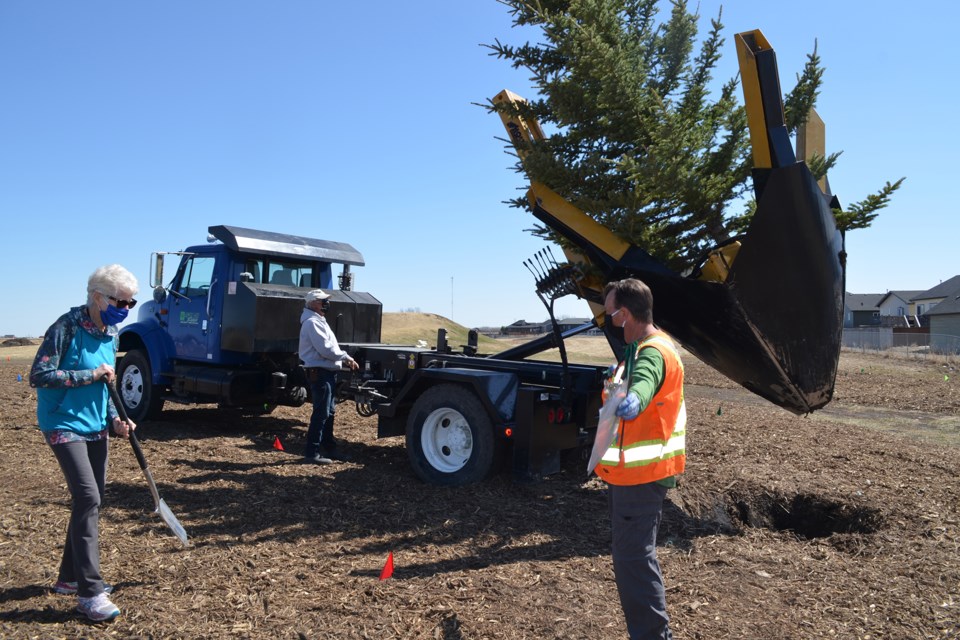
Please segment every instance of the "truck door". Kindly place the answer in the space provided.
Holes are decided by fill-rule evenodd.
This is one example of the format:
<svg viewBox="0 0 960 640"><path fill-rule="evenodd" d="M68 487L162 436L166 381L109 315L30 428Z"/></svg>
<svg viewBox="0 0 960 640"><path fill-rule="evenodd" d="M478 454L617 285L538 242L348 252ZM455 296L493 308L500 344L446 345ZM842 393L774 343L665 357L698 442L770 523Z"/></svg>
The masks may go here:
<svg viewBox="0 0 960 640"><path fill-rule="evenodd" d="M218 284L216 280L216 257L196 255L184 259L176 291L177 295L172 296L169 324L169 331L178 357L196 360L207 360L213 357L213 352L218 347L219 335L219 314L215 295Z"/></svg>

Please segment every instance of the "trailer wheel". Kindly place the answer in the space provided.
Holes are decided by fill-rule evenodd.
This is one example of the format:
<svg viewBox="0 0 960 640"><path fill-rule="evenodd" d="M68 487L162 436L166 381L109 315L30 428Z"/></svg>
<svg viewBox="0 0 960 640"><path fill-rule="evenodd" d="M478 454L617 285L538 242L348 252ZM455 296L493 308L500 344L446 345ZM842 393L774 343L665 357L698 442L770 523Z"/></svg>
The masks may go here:
<svg viewBox="0 0 960 640"><path fill-rule="evenodd" d="M121 400L128 415L135 422L158 417L162 409L163 399L160 387L152 384L152 378L148 356L141 350L131 350L126 353L122 359L117 373L118 381L118 389Z"/></svg>
<svg viewBox="0 0 960 640"><path fill-rule="evenodd" d="M457 486L478 482L487 477L494 466L495 443L491 421L477 397L465 388L449 383L430 388L415 402L407 422L406 433L406 449L415 473L424 481L434 485Z"/></svg>

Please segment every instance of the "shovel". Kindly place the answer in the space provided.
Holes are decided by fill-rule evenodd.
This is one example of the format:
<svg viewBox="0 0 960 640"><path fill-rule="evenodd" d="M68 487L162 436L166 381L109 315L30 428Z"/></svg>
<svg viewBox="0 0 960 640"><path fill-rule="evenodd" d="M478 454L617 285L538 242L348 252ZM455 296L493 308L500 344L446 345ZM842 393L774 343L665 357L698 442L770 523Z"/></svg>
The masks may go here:
<svg viewBox="0 0 960 640"><path fill-rule="evenodd" d="M148 484L155 503L155 512L159 514L162 519L176 536L184 545L188 545L188 537L186 531L173 513L160 496L158 490L141 449L135 430L130 430L129 439L140 467L143 472ZM114 384L108 384L109 393L119 415L123 421L128 421L127 414Z"/></svg>

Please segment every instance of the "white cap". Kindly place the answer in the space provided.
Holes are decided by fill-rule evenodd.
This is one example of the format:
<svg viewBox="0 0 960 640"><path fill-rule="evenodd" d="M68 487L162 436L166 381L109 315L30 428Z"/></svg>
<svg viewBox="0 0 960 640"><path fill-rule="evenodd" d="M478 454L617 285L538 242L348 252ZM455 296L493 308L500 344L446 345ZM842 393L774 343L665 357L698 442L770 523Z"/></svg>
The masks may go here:
<svg viewBox="0 0 960 640"><path fill-rule="evenodd" d="M319 300L325 300L331 296L319 288L308 292L305 296L305 305L308 305L312 302Z"/></svg>

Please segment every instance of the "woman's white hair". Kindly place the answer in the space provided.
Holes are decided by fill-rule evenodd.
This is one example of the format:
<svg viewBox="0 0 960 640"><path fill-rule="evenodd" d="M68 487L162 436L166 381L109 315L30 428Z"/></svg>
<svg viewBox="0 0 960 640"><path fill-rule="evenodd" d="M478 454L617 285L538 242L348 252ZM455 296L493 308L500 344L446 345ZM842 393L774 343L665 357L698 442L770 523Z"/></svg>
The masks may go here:
<svg viewBox="0 0 960 640"><path fill-rule="evenodd" d="M126 296L133 296L138 292L139 286L136 277L124 267L118 264L111 264L99 268L90 275L87 288L88 298L88 304L92 303L94 293L99 292L110 296L119 297L121 292Z"/></svg>

